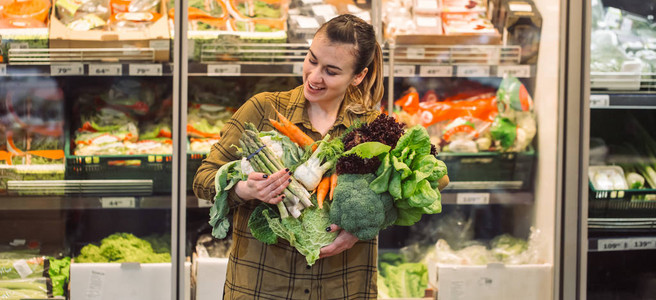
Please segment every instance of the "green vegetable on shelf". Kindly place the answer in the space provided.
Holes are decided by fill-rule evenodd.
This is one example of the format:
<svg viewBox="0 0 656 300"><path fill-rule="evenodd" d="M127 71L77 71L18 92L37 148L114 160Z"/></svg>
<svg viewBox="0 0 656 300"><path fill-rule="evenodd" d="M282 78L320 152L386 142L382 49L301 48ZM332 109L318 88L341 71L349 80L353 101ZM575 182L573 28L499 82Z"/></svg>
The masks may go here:
<svg viewBox="0 0 656 300"><path fill-rule="evenodd" d="M254 1L242 2L237 5L237 10L245 16L257 18L274 18L276 19L281 17L282 13L280 9L273 6L263 1L256 0ZM254 3L252 8L248 6L250 3Z"/></svg>
<svg viewBox="0 0 656 300"><path fill-rule="evenodd" d="M113 262L130 262L149 263L170 262L171 259L169 251L159 253L154 251L151 244L147 241L139 238L129 233L116 233L107 237L102 240L100 246L89 244L82 248L79 256L74 259L76 263ZM159 250L166 250L160 248Z"/></svg>

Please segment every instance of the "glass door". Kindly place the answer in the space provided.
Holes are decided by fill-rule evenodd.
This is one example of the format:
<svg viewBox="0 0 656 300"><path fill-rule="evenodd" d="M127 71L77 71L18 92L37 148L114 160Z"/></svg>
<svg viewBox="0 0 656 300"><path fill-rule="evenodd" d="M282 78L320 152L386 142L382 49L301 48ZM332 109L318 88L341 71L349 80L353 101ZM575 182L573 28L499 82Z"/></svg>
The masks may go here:
<svg viewBox="0 0 656 300"><path fill-rule="evenodd" d="M0 276L0 298L23 299L69 298L76 299L168 299L173 297L171 253L173 199L172 188L173 77L172 37L169 32L168 3L157 1L80 1L37 0L33 1L4 1L0 6L0 104L0 211L1 217L0 258L5 269Z"/></svg>

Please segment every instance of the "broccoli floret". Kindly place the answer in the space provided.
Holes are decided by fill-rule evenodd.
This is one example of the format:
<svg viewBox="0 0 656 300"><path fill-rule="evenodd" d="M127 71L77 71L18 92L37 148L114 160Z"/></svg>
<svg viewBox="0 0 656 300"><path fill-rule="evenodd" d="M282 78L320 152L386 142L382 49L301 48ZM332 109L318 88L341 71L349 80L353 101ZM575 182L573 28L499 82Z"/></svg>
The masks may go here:
<svg viewBox="0 0 656 300"><path fill-rule="evenodd" d="M347 231L353 234L361 240L368 240L373 239L377 235L379 231L394 223L398 213L391 196L386 192L378 194L370 189L369 184L377 177L372 174L342 174L338 176L338 183L334 191L334 197L330 212L330 221L338 225Z"/></svg>

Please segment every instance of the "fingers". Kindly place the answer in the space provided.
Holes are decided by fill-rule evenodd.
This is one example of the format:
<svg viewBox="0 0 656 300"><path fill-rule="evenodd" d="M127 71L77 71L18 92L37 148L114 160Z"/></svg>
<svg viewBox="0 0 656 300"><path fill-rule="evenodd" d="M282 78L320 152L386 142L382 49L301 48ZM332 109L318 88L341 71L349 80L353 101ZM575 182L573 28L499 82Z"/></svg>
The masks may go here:
<svg viewBox="0 0 656 300"><path fill-rule="evenodd" d="M341 228L341 227L335 224L332 224L326 228L326 231L329 232L336 232L342 229Z"/></svg>
<svg viewBox="0 0 656 300"><path fill-rule="evenodd" d="M290 182L291 174L287 168L270 175L264 174L265 173L254 172L249 175L247 182L248 187L254 196L253 197L267 203L276 204L284 199L284 190Z"/></svg>

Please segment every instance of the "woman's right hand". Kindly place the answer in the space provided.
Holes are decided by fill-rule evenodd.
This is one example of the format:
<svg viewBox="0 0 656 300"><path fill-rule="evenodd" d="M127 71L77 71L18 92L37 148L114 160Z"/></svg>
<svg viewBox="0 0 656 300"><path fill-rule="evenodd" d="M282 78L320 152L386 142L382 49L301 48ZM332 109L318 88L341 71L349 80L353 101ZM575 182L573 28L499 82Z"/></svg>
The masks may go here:
<svg viewBox="0 0 656 300"><path fill-rule="evenodd" d="M238 182L235 188L236 195L245 200L251 200L256 199L266 203L276 204L284 199L284 189L288 186L291 181L291 173L288 169L284 169L270 175L258 172L254 172L250 173L247 180Z"/></svg>

